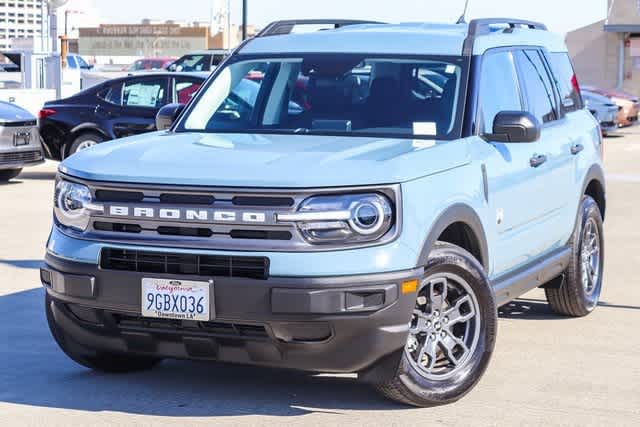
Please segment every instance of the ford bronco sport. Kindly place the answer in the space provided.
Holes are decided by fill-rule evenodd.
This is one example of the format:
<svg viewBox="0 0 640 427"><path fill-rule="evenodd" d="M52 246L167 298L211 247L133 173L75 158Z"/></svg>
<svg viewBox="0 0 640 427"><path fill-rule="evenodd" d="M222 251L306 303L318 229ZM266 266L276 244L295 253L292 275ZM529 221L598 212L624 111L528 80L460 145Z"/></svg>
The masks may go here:
<svg viewBox="0 0 640 427"><path fill-rule="evenodd" d="M54 222L40 279L46 288L46 312L52 335L69 358L92 369L116 373L151 368L164 358L190 358L335 373L356 373L391 399L418 406L452 402L471 390L486 369L496 340L497 308L534 288L544 287L551 309L564 316L585 316L596 307L603 281L603 226L605 195L600 128L584 105L563 41L538 23L509 19L485 19L463 24L388 24L345 21L276 21L229 56L187 106L167 106L159 113L158 124L176 122L167 130L105 143L70 157L61 164L55 187ZM291 29L300 24L331 25L327 31L296 32Z"/></svg>

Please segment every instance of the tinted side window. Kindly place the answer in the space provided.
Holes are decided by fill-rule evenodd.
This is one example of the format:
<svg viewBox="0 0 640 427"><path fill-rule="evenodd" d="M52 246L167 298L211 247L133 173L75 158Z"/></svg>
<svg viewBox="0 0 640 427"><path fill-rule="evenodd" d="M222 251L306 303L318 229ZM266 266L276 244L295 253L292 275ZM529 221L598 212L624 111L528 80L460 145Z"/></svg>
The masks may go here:
<svg viewBox="0 0 640 427"><path fill-rule="evenodd" d="M115 84L117 85L110 86L104 89L98 93L98 97L99 97L108 102L112 104L118 105L122 104L122 84Z"/></svg>
<svg viewBox="0 0 640 427"><path fill-rule="evenodd" d="M518 51L514 53L527 100L529 112L536 116L541 123L546 123L556 119L555 108L555 99L552 85L548 73L538 52L534 50L527 50L525 51Z"/></svg>
<svg viewBox="0 0 640 427"><path fill-rule="evenodd" d="M570 112L582 109L583 105L576 76L571 62L567 53L559 52L561 53L550 53L548 56L553 72L557 81L558 88L560 92L562 103L562 108L564 112Z"/></svg>
<svg viewBox="0 0 640 427"><path fill-rule="evenodd" d="M522 111L522 106L517 77L512 54L511 52L486 53L483 58L481 71L479 97L479 105L481 116L482 132L492 133L494 117L501 111Z"/></svg>
<svg viewBox="0 0 640 427"><path fill-rule="evenodd" d="M162 105L164 97L165 87L165 83L164 79L149 79L151 80L137 81L132 81L124 83L124 87L122 93L123 105L129 106L140 107L158 108Z"/></svg>

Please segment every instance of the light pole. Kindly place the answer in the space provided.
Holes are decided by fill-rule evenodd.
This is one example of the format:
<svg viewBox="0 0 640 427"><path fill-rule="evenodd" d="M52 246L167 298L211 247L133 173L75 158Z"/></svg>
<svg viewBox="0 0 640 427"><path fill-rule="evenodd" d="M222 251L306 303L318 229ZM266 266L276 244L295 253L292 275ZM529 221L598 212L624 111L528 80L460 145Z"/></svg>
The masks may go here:
<svg viewBox="0 0 640 427"><path fill-rule="evenodd" d="M248 0L243 0L242 5L242 41L246 40L247 36L247 6Z"/></svg>

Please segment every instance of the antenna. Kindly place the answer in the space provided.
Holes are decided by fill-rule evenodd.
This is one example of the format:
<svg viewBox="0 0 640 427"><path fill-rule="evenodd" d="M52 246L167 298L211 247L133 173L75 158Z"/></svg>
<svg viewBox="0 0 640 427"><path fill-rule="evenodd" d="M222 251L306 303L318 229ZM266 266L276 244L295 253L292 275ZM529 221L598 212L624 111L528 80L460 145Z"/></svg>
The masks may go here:
<svg viewBox="0 0 640 427"><path fill-rule="evenodd" d="M469 3L469 0L465 0L465 4L464 9L462 14L457 21L456 24L462 24L466 23L466 15Z"/></svg>

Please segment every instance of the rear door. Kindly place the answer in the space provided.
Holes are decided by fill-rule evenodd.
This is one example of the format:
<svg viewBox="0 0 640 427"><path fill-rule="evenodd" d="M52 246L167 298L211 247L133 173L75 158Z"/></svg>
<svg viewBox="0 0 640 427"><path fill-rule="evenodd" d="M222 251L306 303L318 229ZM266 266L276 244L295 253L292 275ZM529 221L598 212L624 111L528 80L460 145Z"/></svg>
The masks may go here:
<svg viewBox="0 0 640 427"><path fill-rule="evenodd" d="M108 124L116 138L135 135L155 130L155 117L159 109L168 102L168 76L149 76L141 77L125 80L112 88L110 93L105 96L105 101L96 112Z"/></svg>

